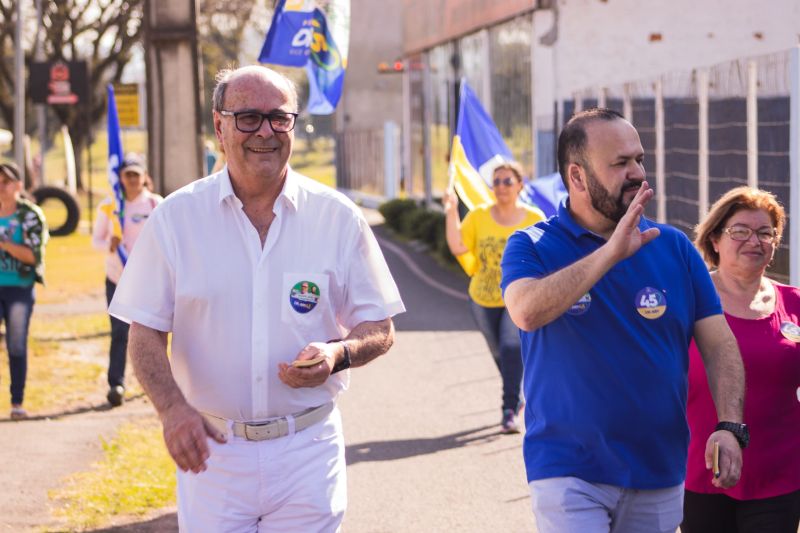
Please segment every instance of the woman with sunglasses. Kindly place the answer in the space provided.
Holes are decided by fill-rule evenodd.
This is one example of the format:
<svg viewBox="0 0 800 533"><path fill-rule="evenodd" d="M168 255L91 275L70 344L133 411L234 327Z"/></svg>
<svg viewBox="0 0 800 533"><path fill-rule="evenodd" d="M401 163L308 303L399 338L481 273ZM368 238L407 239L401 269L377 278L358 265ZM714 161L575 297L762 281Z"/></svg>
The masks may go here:
<svg viewBox="0 0 800 533"><path fill-rule="evenodd" d="M28 330L34 304L34 283L43 283L44 261L44 247L48 238L48 231L41 209L22 197L23 186L18 168L12 163L1 163L0 168L0 317L5 323L5 334L10 370L11 420L27 419L27 413L23 406L27 367Z"/></svg>
<svg viewBox="0 0 800 533"><path fill-rule="evenodd" d="M477 325L484 336L501 375L503 386L501 427L504 433L518 433L517 416L521 406L520 391L523 370L518 329L511 319L505 307L500 289L501 272L500 264L507 239L515 231L532 225L544 219L543 214L538 210L520 203L518 197L523 187L521 167L517 163L509 162L496 167L493 176L493 190L496 203L480 206L469 212L462 222L458 214L458 199L452 190L447 192L444 199L447 244L450 250L471 278L469 288L470 306Z"/></svg>
<svg viewBox="0 0 800 533"><path fill-rule="evenodd" d="M800 289L770 280L764 275L779 244L785 222L784 210L771 193L748 187L738 187L722 195L696 229L696 244L713 270L711 276L718 291L726 318L739 344L746 375L746 397L743 416L751 438L749 445L745 434L736 436L744 448L742 474L738 484L729 489L721 489L713 483L714 448L706 449L706 441L717 425L715 410L700 355L693 342L690 351L687 415L691 433L685 495L683 533L774 532L797 533L800 520L800 360Z"/></svg>

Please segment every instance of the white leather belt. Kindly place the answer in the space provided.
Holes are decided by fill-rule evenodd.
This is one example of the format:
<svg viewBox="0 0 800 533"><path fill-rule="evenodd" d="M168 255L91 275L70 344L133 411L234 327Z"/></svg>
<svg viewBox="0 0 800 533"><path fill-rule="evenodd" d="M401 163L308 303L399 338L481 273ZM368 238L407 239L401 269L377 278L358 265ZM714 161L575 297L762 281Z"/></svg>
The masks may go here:
<svg viewBox="0 0 800 533"><path fill-rule="evenodd" d="M320 406L307 409L295 414L260 422L253 422L249 423L233 421L206 413L202 413L206 420L219 431L227 435L230 422L234 435L252 441L270 440L286 436L292 433L292 425L294 432L298 432L324 420L334 408L334 402L330 402Z"/></svg>

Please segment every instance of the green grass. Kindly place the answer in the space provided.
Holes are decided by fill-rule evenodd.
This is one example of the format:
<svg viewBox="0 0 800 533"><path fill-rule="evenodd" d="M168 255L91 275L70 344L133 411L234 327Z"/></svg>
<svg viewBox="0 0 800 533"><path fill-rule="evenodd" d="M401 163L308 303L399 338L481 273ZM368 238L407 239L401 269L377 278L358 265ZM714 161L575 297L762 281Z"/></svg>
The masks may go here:
<svg viewBox="0 0 800 533"><path fill-rule="evenodd" d="M90 237L86 232L78 231L71 235L63 237L52 237L46 247L45 254L46 271L45 275L46 287L37 286L37 303L51 304L56 303L65 303L83 299L90 295L104 294L105 265L104 267L105 253L92 247Z"/></svg>
<svg viewBox="0 0 800 533"><path fill-rule="evenodd" d="M176 485L174 464L169 456L162 439L160 425L156 419L150 419L144 423L123 425L114 439L103 442L104 457L88 471L77 473L69 477L64 486L49 493L50 498L61 504L53 513L67 520L71 530L81 530L108 523L110 519L128 516L141 516L152 510L174 504Z"/></svg>
<svg viewBox="0 0 800 533"><path fill-rule="evenodd" d="M296 139L292 158L290 162L293 169L311 178L331 187L336 187L336 174L334 162L334 158L335 142L329 138L316 139L313 146L313 150L309 150L304 139Z"/></svg>
<svg viewBox="0 0 800 533"><path fill-rule="evenodd" d="M93 190L108 191L107 163L108 155L107 132L103 130L97 130L88 155L85 149L79 154L75 154L76 160L79 156L86 171L90 158L91 160L91 183ZM66 178L66 161L63 140L61 134L57 132L52 146L48 151L45 157L45 183L53 185L62 185ZM125 153L132 152L147 154L147 133L143 130L125 130L122 134L122 140ZM38 140L32 139L32 153L39 153ZM84 187L89 188L89 175L84 174Z"/></svg>

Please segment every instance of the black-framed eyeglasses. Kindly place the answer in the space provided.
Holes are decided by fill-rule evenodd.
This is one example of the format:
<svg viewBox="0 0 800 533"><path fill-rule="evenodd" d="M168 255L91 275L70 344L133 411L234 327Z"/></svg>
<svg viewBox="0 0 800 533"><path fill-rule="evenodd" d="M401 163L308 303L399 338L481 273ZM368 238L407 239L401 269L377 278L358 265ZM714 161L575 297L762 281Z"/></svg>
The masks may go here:
<svg viewBox="0 0 800 533"><path fill-rule="evenodd" d="M507 186L511 186L517 183L517 178L506 177L504 178L494 178L493 181L493 185L496 187L502 185L500 184Z"/></svg>
<svg viewBox="0 0 800 533"><path fill-rule="evenodd" d="M220 110L219 113L224 116L234 116L236 128L241 132L246 133L251 133L260 129L265 119L267 120L271 128L274 133L288 133L295 127L296 119L299 113L283 112L262 113L254 111L236 111Z"/></svg>
<svg viewBox="0 0 800 533"><path fill-rule="evenodd" d="M775 228L763 228L756 230L744 225L735 225L723 229L724 232L728 234L731 239L735 241L747 241L755 233L759 241L763 243L774 243L776 236L776 232Z"/></svg>

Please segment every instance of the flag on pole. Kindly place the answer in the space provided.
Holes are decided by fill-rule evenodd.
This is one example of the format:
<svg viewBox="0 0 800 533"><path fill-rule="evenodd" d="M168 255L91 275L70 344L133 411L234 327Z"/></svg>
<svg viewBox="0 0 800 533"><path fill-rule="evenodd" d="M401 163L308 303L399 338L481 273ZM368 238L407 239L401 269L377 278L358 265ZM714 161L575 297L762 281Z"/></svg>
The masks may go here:
<svg viewBox="0 0 800 533"><path fill-rule="evenodd" d="M346 64L346 46L338 47L334 35L335 30L345 30L339 32L341 37L346 40L347 36L348 13L337 16L336 25L329 25L325 13L311 0L279 0L269 29L259 56L259 62L298 67L305 67L308 78L310 91L308 107L309 113L319 115L332 114L342 94ZM343 5L336 8L343 12L350 11Z"/></svg>
<svg viewBox="0 0 800 533"><path fill-rule="evenodd" d="M476 206L494 201L491 185L494 170L498 165L514 160L511 152L491 118L486 112L475 94L468 85L464 78L460 84L460 100L456 132L453 139L450 157L449 174L450 182L467 208L472 211Z"/></svg>
<svg viewBox="0 0 800 533"><path fill-rule="evenodd" d="M314 10L312 25L315 33L310 48L310 58L306 66L310 92L309 97L308 109L311 114L323 115L333 113L342 93L346 64L346 60L340 52L330 30L324 13L318 8Z"/></svg>
<svg viewBox="0 0 800 533"><path fill-rule="evenodd" d="M308 62L313 34L312 23L315 6L314 0L289 1L288 7L286 0L280 0L275 8L273 18L259 56L259 62L296 67L304 67Z"/></svg>
<svg viewBox="0 0 800 533"><path fill-rule="evenodd" d="M108 141L108 178L115 204L114 214L117 217L111 217L114 228L114 235L122 239L122 232L124 225L124 191L120 180L119 169L123 159L123 152L120 127L113 87L110 83L107 87L107 119ZM116 250L124 267L126 263L128 254L121 242Z"/></svg>

